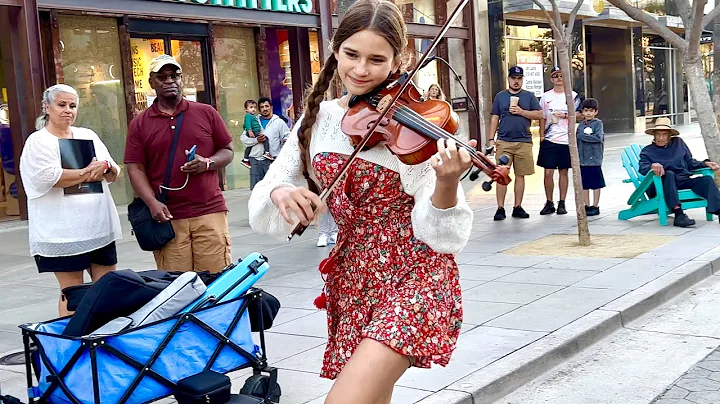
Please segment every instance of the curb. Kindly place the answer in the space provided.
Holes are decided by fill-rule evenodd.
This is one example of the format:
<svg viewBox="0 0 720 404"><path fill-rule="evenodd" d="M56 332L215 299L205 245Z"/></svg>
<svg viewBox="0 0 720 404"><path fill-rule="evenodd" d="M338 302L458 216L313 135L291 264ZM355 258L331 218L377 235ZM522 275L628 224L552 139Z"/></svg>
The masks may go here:
<svg viewBox="0 0 720 404"><path fill-rule="evenodd" d="M461 379L442 390L433 394L418 402L418 404L490 404L505 396L588 347L625 326L629 323L675 297L695 284L720 272L720 251L717 256L691 260L619 298L530 344Z"/></svg>

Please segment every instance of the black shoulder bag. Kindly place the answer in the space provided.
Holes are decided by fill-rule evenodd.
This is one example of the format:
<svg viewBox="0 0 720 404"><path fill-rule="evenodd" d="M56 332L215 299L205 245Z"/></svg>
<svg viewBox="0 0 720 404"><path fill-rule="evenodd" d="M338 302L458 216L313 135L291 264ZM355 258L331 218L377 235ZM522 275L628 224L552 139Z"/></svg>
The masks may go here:
<svg viewBox="0 0 720 404"><path fill-rule="evenodd" d="M170 221L161 223L153 219L149 208L141 198L135 197L133 201L128 207L128 218L131 224L135 236L141 249L147 251L154 251L162 249L163 246L175 238L175 233ZM184 112L180 112L176 117L175 128L164 179L162 185L168 188L170 180L172 165L173 165L183 119ZM156 195L156 199L162 203L167 204L167 196L165 191L162 187Z"/></svg>

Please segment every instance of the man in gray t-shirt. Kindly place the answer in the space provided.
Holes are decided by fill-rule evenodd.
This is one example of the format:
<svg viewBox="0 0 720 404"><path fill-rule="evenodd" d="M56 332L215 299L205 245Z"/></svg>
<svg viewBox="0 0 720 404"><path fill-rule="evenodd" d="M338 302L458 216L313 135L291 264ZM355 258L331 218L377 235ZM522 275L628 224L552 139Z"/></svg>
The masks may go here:
<svg viewBox="0 0 720 404"><path fill-rule="evenodd" d="M534 174L534 166L532 148L532 136L530 132L530 125L532 120L538 120L542 118L542 112L538 101L534 94L522 89L523 79L523 69L515 66L509 69L508 76L508 89L498 93L494 99L489 133L491 138L490 143L496 146L496 156L507 155L510 160L510 165L514 167L515 178L514 193L514 205L512 216L516 218L528 218L529 214L525 212L521 205L524 194L525 182L525 176ZM504 204L507 191L507 186L497 184L496 194L498 206L494 219L495 221L506 219ZM497 130L497 141L495 138Z"/></svg>

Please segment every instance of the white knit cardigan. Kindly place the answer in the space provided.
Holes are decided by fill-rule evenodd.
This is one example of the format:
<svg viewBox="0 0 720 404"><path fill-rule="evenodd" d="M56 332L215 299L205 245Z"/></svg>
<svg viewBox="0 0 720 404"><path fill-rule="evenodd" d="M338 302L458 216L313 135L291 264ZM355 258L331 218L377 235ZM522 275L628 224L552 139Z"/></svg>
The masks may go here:
<svg viewBox="0 0 720 404"><path fill-rule="evenodd" d="M386 147L378 146L366 151L360 152L358 158L380 165L400 174L404 192L414 197L415 205L412 211L412 224L414 236L439 253L458 253L466 244L470 236L473 218L473 213L466 201L462 186L458 187L457 202L456 206L446 209L435 208L430 201L435 188L436 179L435 172L429 161L413 166L403 164ZM249 200L249 219L251 227L257 232L279 238L288 237L298 220L293 216L294 224L290 225L282 217L270 197L271 192L280 187L307 187L307 182L302 174L302 167L297 132L302 120L299 120L277 158L272 164L264 179L256 185ZM311 160L316 154L328 152L348 155L353 152L353 148L347 136L341 131L340 126L345 110L336 100L322 102L317 119L314 125L310 149Z"/></svg>

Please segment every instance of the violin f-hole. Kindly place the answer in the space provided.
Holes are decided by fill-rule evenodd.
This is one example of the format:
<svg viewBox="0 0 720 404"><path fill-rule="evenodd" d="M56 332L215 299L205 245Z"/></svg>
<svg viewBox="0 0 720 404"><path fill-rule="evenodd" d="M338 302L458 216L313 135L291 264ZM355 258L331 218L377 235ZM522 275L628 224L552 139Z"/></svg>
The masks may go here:
<svg viewBox="0 0 720 404"><path fill-rule="evenodd" d="M378 126L382 126L384 127L389 125L390 123L390 119L386 117L385 116ZM377 120L372 120L368 122L366 130L367 129L369 129L373 126L376 121Z"/></svg>

